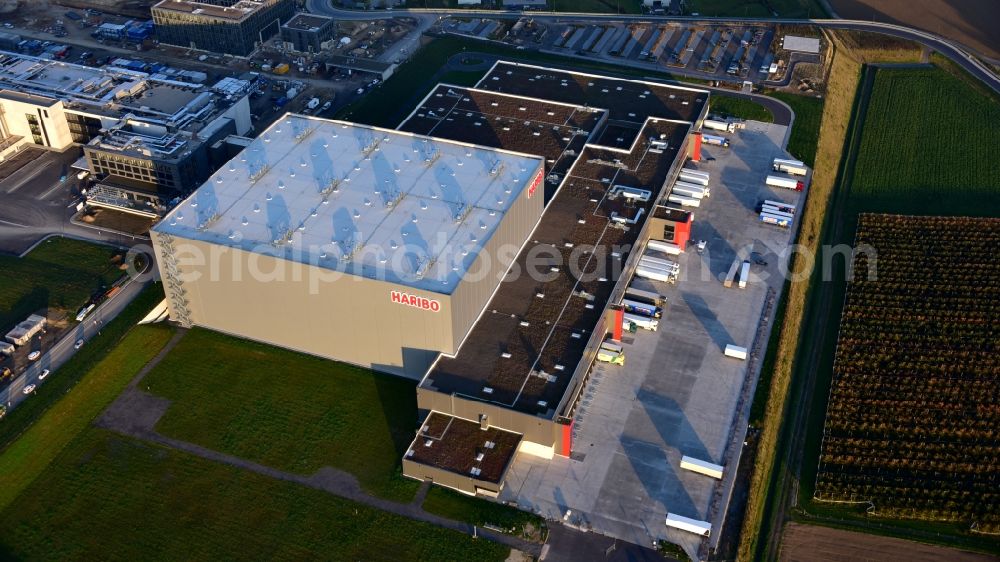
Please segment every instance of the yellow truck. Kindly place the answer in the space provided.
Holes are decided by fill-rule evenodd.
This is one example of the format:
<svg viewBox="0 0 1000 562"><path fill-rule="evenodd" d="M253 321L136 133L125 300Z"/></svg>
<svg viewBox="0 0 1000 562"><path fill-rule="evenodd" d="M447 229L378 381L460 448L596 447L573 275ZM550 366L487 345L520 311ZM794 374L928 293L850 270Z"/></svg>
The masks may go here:
<svg viewBox="0 0 1000 562"><path fill-rule="evenodd" d="M276 74L281 75L285 74L289 71L290 67L287 63L280 63L274 67L273 73Z"/></svg>
<svg viewBox="0 0 1000 562"><path fill-rule="evenodd" d="M597 360L603 362L624 366L625 357L623 347L611 341L606 341L602 343L597 355Z"/></svg>

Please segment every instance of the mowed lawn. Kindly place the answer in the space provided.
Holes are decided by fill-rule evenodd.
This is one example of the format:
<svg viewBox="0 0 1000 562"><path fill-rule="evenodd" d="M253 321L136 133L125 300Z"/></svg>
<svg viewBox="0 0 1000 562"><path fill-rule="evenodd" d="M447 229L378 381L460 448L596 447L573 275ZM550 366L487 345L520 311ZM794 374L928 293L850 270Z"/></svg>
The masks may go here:
<svg viewBox="0 0 1000 562"><path fill-rule="evenodd" d="M51 238L42 243L23 258L0 255L0 329L5 331L35 311L48 307L67 310L75 313L96 290L111 283L121 275L118 264L111 261L117 251L108 247L71 239Z"/></svg>
<svg viewBox="0 0 1000 562"><path fill-rule="evenodd" d="M921 69L878 69L862 132L861 147L854 170L851 195L865 209L921 214L997 215L997 196L1000 191L1000 126L1000 100L987 94L964 79L941 68Z"/></svg>
<svg viewBox="0 0 1000 562"><path fill-rule="evenodd" d="M192 329L143 381L151 393L170 399L173 403L156 428L162 434L291 472L308 475L327 465L353 473L367 491L388 499L410 501L419 484L401 476L400 459L414 435L417 420L415 382L200 329Z"/></svg>
<svg viewBox="0 0 1000 562"><path fill-rule="evenodd" d="M78 434L82 432L118 395L135 375L166 345L173 333L171 327L159 326L136 326L99 362L90 369L74 387L50 408L0 454L0 509L4 508L36 478ZM60 369L51 374L52 379L41 386L41 390L63 375ZM21 413L15 410L12 417Z"/></svg>
<svg viewBox="0 0 1000 562"><path fill-rule="evenodd" d="M810 97L784 92L777 92L769 95L791 106L795 116L787 148L790 154L810 166L814 164L818 144L819 132L824 106L824 100L820 98Z"/></svg>
<svg viewBox="0 0 1000 562"><path fill-rule="evenodd" d="M356 504L299 484L283 481L92 428L76 439L47 471L40 475L28 490L3 512L3 531L0 535L0 558L28 560L270 560L503 561L510 550L494 543Z"/></svg>

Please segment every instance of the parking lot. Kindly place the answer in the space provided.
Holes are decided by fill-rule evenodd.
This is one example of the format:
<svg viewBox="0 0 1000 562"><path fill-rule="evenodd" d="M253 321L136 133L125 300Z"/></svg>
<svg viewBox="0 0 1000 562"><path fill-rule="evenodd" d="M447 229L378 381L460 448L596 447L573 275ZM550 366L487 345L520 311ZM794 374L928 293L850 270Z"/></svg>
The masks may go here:
<svg viewBox="0 0 1000 562"><path fill-rule="evenodd" d="M519 455L509 475L501 498L553 518L642 545L663 539L683 545L693 557L702 540L692 534L667 529L663 523L666 512L712 522L715 536L727 506L731 477L721 481L679 469L680 456L686 455L727 467L726 477L734 476L751 396L758 373L756 360L743 361L722 355L727 343L752 349L756 340L766 339L769 320L761 334L757 334L766 303L783 289L778 257L790 243L790 230L759 222L756 208L762 199L774 199L801 205L800 193L788 190L777 191L763 185L773 158L782 156L786 127L750 122L746 130L730 136L732 148L705 147L702 154L715 159L696 166L712 175L712 194L695 212L691 246L680 257L681 277L676 285L640 280L633 285L668 296L668 304L656 332L641 330L624 336L625 366L597 363L574 422L573 457L547 461ZM749 259L753 252L760 264L753 265L751 281L746 289L725 288L721 282L736 256ZM695 240L707 240L704 255L694 250Z"/></svg>

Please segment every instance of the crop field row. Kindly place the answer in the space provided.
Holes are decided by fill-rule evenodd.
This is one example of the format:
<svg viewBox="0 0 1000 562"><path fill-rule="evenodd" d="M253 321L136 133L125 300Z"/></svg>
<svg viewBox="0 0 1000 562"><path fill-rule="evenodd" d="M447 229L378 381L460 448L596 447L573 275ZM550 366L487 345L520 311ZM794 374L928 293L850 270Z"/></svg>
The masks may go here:
<svg viewBox="0 0 1000 562"><path fill-rule="evenodd" d="M870 503L869 513L879 516L958 522L984 532L1000 532L1000 391L1000 264L993 255L1000 242L1000 219L986 219L863 214L858 221L857 244L874 248L874 252L856 254L842 318L816 485L816 500Z"/></svg>
<svg viewBox="0 0 1000 562"><path fill-rule="evenodd" d="M876 76L851 187L852 197L859 199L866 210L874 210L888 201L901 212L911 213L986 215L995 213L995 200L991 199L1000 188L1000 160L996 156L996 148L1000 143L1000 101L940 68L922 69L878 69Z"/></svg>

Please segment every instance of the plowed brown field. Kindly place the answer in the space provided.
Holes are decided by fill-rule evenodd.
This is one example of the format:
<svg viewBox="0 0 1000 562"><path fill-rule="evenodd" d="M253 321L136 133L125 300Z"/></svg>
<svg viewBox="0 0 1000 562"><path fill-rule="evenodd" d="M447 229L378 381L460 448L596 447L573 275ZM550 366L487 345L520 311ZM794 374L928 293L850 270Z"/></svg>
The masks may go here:
<svg viewBox="0 0 1000 562"><path fill-rule="evenodd" d="M831 4L839 16L844 18L901 24L935 33L960 42L988 57L1000 59L1000 10L1000 3L995 0L923 0L916 2L909 0L831 0Z"/></svg>

